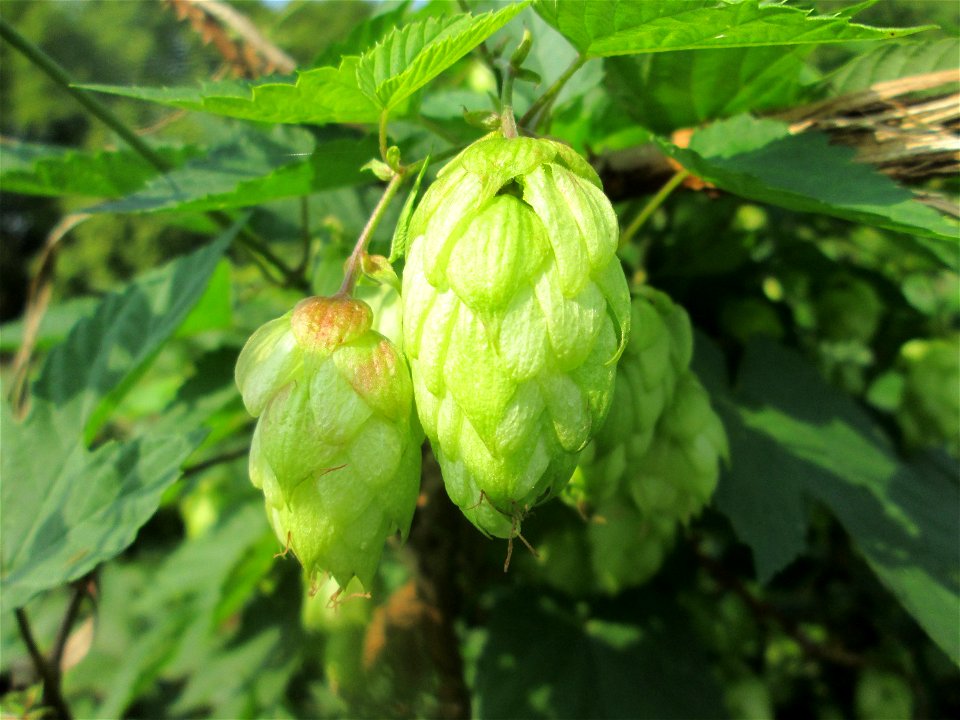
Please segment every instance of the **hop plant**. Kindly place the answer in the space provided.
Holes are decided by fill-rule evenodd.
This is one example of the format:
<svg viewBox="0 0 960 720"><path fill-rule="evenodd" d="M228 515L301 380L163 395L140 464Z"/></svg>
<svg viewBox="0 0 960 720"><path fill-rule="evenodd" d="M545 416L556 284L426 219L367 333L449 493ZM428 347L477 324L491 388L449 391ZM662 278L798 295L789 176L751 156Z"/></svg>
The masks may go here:
<svg viewBox="0 0 960 720"><path fill-rule="evenodd" d="M626 586L638 585L656 573L674 542L679 525L688 523L710 500L719 476L719 460L728 456L726 433L696 375L688 368L692 355L692 329L686 312L663 293L648 287L640 289L632 304L633 332L618 369L613 407L607 420L582 459L565 498L591 516L585 533L591 576L599 590L614 593Z"/></svg>
<svg viewBox="0 0 960 720"><path fill-rule="evenodd" d="M390 341L371 329L372 311L363 301L336 296L306 298L287 314L260 327L246 343L236 365L236 380L248 411L258 419L250 451L249 468L252 483L264 492L268 516L279 540L295 553L311 578L327 571L343 589L354 577L369 588L387 537L395 532L406 533L414 510L419 486L421 433L413 409L411 380L406 362Z"/></svg>
<svg viewBox="0 0 960 720"><path fill-rule="evenodd" d="M629 329L629 296L623 272L615 256L618 232L616 218L593 169L574 151L554 141L503 137L495 133L473 144L443 168L412 217L408 235L413 239L403 276L404 347L410 361L419 416L439 461L449 496L481 531L494 536L513 537L519 533L519 522L526 510L562 489L576 465L578 455L605 418L612 396L616 360Z"/></svg>
<svg viewBox="0 0 960 720"><path fill-rule="evenodd" d="M567 492L568 498L596 503L608 498L619 486L620 480L631 462L645 453L652 442L656 425L666 406L671 402L678 377L689 365L692 355L692 329L686 312L665 294L648 286L639 288L631 306L631 335L618 368L613 399L607 420L585 452Z"/></svg>

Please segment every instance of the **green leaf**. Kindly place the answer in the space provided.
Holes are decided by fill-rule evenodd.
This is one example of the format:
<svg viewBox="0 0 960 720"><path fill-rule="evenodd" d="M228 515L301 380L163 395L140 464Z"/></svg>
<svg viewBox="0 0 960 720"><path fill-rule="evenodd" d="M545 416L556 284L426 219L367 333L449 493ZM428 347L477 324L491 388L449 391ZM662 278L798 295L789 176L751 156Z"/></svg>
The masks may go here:
<svg viewBox="0 0 960 720"><path fill-rule="evenodd" d="M99 302L97 298L89 297L79 297L51 306L43 315L36 339L36 347L42 349L61 341L68 335L73 326L83 318L92 315ZM16 350L23 341L24 328L23 319L0 324L0 350L7 352Z"/></svg>
<svg viewBox="0 0 960 720"><path fill-rule="evenodd" d="M875 28L852 23L844 14L816 15L811 11L779 4L761 4L756 0L659 0L653 3L642 0L538 0L536 7L545 20L555 27L582 53L590 57L599 57L680 50L726 48L752 46L809 44L888 39L910 35L934 27L930 26L896 29Z"/></svg>
<svg viewBox="0 0 960 720"><path fill-rule="evenodd" d="M939 646L955 661L960 663L960 580L957 575L960 553L956 540L960 527L956 509L960 503L956 463L946 460L942 468L927 460L909 465L898 460L866 414L850 398L828 385L815 369L794 353L770 342L749 345L738 376L737 393L720 399L720 406L739 421L730 427L732 467L718 493L718 505L729 516L738 534L765 560L765 578L775 572L768 547L798 535L801 495L822 501L838 518L877 575Z"/></svg>
<svg viewBox="0 0 960 720"><path fill-rule="evenodd" d="M772 120L758 120L745 115L714 123L693 135L689 148L680 148L664 141L662 145L669 154L694 174L733 194L797 211L823 214L914 235L922 245L952 267L957 263L958 225L915 199L912 193L867 165L855 162L853 149L830 144L828 135L808 132L791 135L786 124Z"/></svg>
<svg viewBox="0 0 960 720"><path fill-rule="evenodd" d="M78 86L88 90L145 100L171 106L239 118L275 123L309 123L316 124L377 122L379 115L377 107L359 89L356 78L358 57L345 57L339 67L322 67L300 72L289 82L269 81L257 83L236 81L203 84L197 88L143 88L91 84Z"/></svg>
<svg viewBox="0 0 960 720"><path fill-rule="evenodd" d="M176 337L188 337L207 330L228 328L232 325L232 293L229 262L221 261L212 277L204 294L176 332ZM36 348L45 349L64 340L79 321L93 315L101 301L94 297L77 297L52 306L43 314L36 340ZM0 351L14 351L22 344L24 331L23 319L0 324Z"/></svg>
<svg viewBox="0 0 960 720"><path fill-rule="evenodd" d="M15 422L4 404L0 520L0 580L4 604L19 608L37 593L75 579L127 547L158 506L162 493L178 475L180 465L206 434L183 425L173 434L157 434L124 442L108 441L90 452L86 446L100 424L201 297L221 255L237 231L238 225L204 248L132 283L124 292L107 295L93 315L77 323L64 343L52 349L32 390L30 413L22 423Z"/></svg>
<svg viewBox="0 0 960 720"><path fill-rule="evenodd" d="M58 422L72 429L68 435L82 435L89 441L128 387L139 375L165 341L174 333L203 294L221 256L240 228L239 223L207 246L139 278L120 292L111 293L102 301L93 317L82 319L73 329L65 342L51 351L32 390L34 400L47 402L57 408Z"/></svg>
<svg viewBox="0 0 960 720"><path fill-rule="evenodd" d="M956 70L957 60L960 55L960 40L946 39L941 41L886 44L873 48L869 52L857 55L827 78L825 82L833 95L844 94L866 89L875 83L939 71Z"/></svg>
<svg viewBox="0 0 960 720"><path fill-rule="evenodd" d="M136 190L161 172L132 150L120 150L91 152L69 148L4 140L0 145L3 161L0 165L0 181L5 191L36 195L78 195L102 197L117 197ZM197 148L157 148L156 153L175 166L181 165L185 160L198 154Z"/></svg>
<svg viewBox="0 0 960 720"><path fill-rule="evenodd" d="M467 14L450 15L442 18L433 17L398 28L361 56L357 68L357 77L361 90L374 102L389 111L440 74L502 27L528 4L529 0L507 6L495 12L485 13L474 17Z"/></svg>
<svg viewBox="0 0 960 720"><path fill-rule="evenodd" d="M339 138L316 144L307 130L286 128L284 132L270 134L247 133L234 142L212 149L208 155L188 162L183 167L152 180L142 190L119 200L94 207L97 212L150 212L170 210L201 211L250 206L281 198L301 196L321 190L370 182L358 169L363 163L378 152L375 138Z"/></svg>
<svg viewBox="0 0 960 720"><path fill-rule="evenodd" d="M708 660L690 628L690 621L674 603L643 596L632 601L628 620L607 616L592 616L555 598L533 595L528 587L501 598L494 606L486 623L487 635L475 671L476 715L480 718L704 718L722 715L719 688L711 681Z"/></svg>
<svg viewBox="0 0 960 720"><path fill-rule="evenodd" d="M78 441L55 436L78 428L65 428L55 408L44 402L37 402L29 420L21 426L5 419L2 467L2 532L3 538L2 595L5 608L20 607L36 594L75 579L125 549L134 539L139 528L154 514L164 490L178 477L180 465L204 436L202 432L143 438L121 444L111 441L88 453Z"/></svg>
<svg viewBox="0 0 960 720"><path fill-rule="evenodd" d="M805 94L805 75L811 72L804 60L812 49L808 46L799 48L783 47L754 47L712 50L683 51L672 53L612 58L605 62L606 84L628 114L644 126L656 132L667 133L678 128L698 126L704 122L745 112L787 107L799 102Z"/></svg>

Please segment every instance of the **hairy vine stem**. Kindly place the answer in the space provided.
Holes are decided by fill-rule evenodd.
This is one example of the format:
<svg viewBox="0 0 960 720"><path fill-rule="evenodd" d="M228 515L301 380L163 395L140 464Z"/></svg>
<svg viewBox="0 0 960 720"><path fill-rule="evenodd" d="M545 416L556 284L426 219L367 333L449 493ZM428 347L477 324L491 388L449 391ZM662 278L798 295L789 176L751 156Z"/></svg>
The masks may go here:
<svg viewBox="0 0 960 720"><path fill-rule="evenodd" d="M519 122L521 127L529 128L540 113L546 113L570 78L586 63L588 58L579 54L564 72L528 109Z"/></svg>
<svg viewBox="0 0 960 720"><path fill-rule="evenodd" d="M344 280L336 295L346 296L351 294L361 271L362 260L374 231L378 225L391 201L398 191L408 173L408 167L402 172L395 173L388 183L383 194L375 207L362 231L352 252L346 263Z"/></svg>
<svg viewBox="0 0 960 720"><path fill-rule="evenodd" d="M621 234L619 244L620 248L628 245L653 214L679 185L690 175L689 171L682 169L676 172L645 205L630 224Z"/></svg>
<svg viewBox="0 0 960 720"><path fill-rule="evenodd" d="M143 158L161 172L167 172L175 168L172 164L153 149L104 104L88 93L75 86L67 71L36 45L22 35L5 20L0 17L0 36L20 52L32 63L92 114L110 128ZM302 290L309 290L307 280L290 268L268 248L265 241L248 228L243 227L237 236L247 247L257 252L269 263L279 270L287 284ZM224 211L211 211L206 214L222 228L230 227L234 220Z"/></svg>

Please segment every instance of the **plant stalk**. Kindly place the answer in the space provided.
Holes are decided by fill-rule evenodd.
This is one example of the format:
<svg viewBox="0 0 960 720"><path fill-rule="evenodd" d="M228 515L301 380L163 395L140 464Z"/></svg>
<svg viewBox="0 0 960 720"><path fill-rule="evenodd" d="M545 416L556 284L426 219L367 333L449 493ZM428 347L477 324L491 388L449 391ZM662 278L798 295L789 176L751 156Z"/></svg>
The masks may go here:
<svg viewBox="0 0 960 720"><path fill-rule="evenodd" d="M19 630L35 668L43 682L43 691L42 700L43 704L52 708L60 720L72 720L72 714L61 692L59 667L53 667L40 650L33 635L28 616L24 608L16 608L15 613Z"/></svg>
<svg viewBox="0 0 960 720"><path fill-rule="evenodd" d="M171 163L155 151L104 104L88 93L74 86L70 75L54 60L40 48L22 35L1 17L0 20L0 37L8 42L86 109L111 129L148 162L161 172L167 172L175 168ZM247 228L242 228L237 237L280 271L288 284L304 291L310 286L304 278L291 269L267 247L265 242ZM223 228L229 227L234 220L224 211L211 211L206 215Z"/></svg>
<svg viewBox="0 0 960 720"><path fill-rule="evenodd" d="M574 61L543 95L542 95L530 106L519 122L520 127L529 128L531 124L536 118L541 111L545 112L554 101L569 79L587 62L587 58L578 54Z"/></svg>
<svg viewBox="0 0 960 720"><path fill-rule="evenodd" d="M623 247L629 244L651 216L669 196L690 174L688 170L682 169L674 174L647 203L620 236L619 246Z"/></svg>
<svg viewBox="0 0 960 720"><path fill-rule="evenodd" d="M395 174L390 180L361 233L353 250L346 263L344 280L336 295L341 296L348 296L352 293L361 272L362 260L374 232L390 203L405 179L407 172Z"/></svg>

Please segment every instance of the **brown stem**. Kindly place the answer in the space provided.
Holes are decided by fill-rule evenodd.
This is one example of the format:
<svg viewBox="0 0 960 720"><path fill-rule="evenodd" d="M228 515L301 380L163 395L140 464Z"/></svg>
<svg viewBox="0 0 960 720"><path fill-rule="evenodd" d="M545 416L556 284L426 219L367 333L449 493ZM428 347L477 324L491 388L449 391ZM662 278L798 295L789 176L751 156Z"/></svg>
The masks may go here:
<svg viewBox="0 0 960 720"><path fill-rule="evenodd" d="M16 608L15 613L20 633L37 672L43 682L42 704L51 707L59 720L72 720L72 714L61 692L59 667L55 668L43 655L34 638L25 608Z"/></svg>

